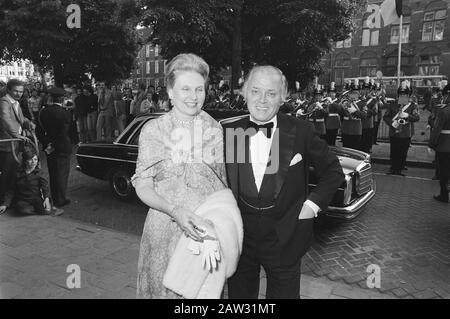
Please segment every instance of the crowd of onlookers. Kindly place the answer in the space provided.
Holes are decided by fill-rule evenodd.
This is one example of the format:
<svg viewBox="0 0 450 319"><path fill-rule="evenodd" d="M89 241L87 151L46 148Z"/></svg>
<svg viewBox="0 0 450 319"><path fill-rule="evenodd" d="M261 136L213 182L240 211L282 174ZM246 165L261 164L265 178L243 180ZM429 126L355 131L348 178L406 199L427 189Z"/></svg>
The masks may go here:
<svg viewBox="0 0 450 319"><path fill-rule="evenodd" d="M96 140L104 140L109 141L122 132L127 125L137 116L148 113L170 111L170 104L166 89L160 86L156 88L152 85L148 86L141 84L135 92L131 88L118 85L109 85L103 82L97 82L95 86L87 85L77 85L65 88L66 94L64 99L63 106L72 116L71 138L74 143L81 142L88 142ZM46 107L48 99L48 88L37 82L25 86L24 91L19 103L24 115L36 124L36 133L38 137L41 133L39 121L39 112ZM6 94L5 84L0 82L0 97Z"/></svg>

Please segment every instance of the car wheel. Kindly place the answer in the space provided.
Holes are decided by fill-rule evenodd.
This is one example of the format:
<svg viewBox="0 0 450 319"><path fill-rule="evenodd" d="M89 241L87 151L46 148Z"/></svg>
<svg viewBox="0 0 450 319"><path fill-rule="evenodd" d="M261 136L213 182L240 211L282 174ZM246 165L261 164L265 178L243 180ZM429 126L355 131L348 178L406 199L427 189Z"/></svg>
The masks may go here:
<svg viewBox="0 0 450 319"><path fill-rule="evenodd" d="M112 169L109 175L109 180L110 186L113 192L114 196L121 200L126 201L130 201L134 196L135 192L131 182L131 178L129 173L121 169Z"/></svg>

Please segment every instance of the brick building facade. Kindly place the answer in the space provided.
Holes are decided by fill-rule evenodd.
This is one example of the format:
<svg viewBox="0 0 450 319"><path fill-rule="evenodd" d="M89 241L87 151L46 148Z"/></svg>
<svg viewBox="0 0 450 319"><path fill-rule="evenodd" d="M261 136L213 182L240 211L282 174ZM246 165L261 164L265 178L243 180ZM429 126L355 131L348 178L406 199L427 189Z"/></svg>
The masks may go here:
<svg viewBox="0 0 450 319"><path fill-rule="evenodd" d="M156 88L159 86L165 86L164 80L164 76L167 60L162 57L160 53L162 48L149 42L141 47L136 60L136 65L129 80L134 88L138 87L139 83L143 83L147 86L152 85ZM147 37L150 30L148 29L140 29L138 31L143 38Z"/></svg>
<svg viewBox="0 0 450 319"><path fill-rule="evenodd" d="M36 81L39 79L39 75L36 71L35 66L27 60L22 60L18 61L5 64L0 64L0 81L6 82L11 79L18 79L25 82L32 81Z"/></svg>
<svg viewBox="0 0 450 319"><path fill-rule="evenodd" d="M377 71L381 71L384 77L397 75L399 28L399 22L385 26L378 9L383 0L368 0L363 14L355 16L356 30L347 40L335 43L331 52L325 56L321 61L326 71L319 79L319 83L327 84L333 80L339 87L343 83L345 78L352 78L368 76L376 78ZM401 58L401 75L408 76L416 75L425 76L432 76L439 75L450 76L450 0L403 0L403 24ZM433 78L422 85L437 85Z"/></svg>

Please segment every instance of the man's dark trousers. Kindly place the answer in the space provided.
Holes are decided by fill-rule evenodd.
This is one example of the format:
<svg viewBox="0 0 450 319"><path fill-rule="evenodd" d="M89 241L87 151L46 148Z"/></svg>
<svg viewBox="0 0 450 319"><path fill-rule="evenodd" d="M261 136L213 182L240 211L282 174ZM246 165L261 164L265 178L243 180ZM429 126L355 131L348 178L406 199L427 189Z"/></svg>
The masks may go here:
<svg viewBox="0 0 450 319"><path fill-rule="evenodd" d="M53 203L56 206L62 206L66 200L66 193L68 181L70 170L70 154L59 154L54 152L47 156L47 160L50 180L50 187Z"/></svg>
<svg viewBox="0 0 450 319"><path fill-rule="evenodd" d="M408 151L409 143L409 138L403 138L392 136L390 138L390 153L391 167L394 172L399 172L401 171L403 167L404 161L406 161L406 155Z"/></svg>
<svg viewBox="0 0 450 319"><path fill-rule="evenodd" d="M230 299L258 299L258 294L260 282L260 267L262 266L266 272L267 282L267 299L300 299L301 258L292 265L281 265L281 252L274 226L276 221L270 216L264 213L248 213L240 209L244 223L244 235L243 250L238 265L237 271L228 281L228 293Z"/></svg>

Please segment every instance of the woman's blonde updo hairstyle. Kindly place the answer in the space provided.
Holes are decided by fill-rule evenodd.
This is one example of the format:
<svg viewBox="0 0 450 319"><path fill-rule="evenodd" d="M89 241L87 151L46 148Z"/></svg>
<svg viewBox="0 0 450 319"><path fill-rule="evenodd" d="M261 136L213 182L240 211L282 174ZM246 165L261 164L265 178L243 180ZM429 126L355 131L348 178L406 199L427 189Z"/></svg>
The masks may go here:
<svg viewBox="0 0 450 319"><path fill-rule="evenodd" d="M204 59L194 54L190 53L183 53L174 57L168 64L166 68L165 80L167 89L173 88L176 78L177 73L183 71L190 71L195 72L199 74L204 78L205 82L205 88L206 90L208 80L209 72L209 66Z"/></svg>

